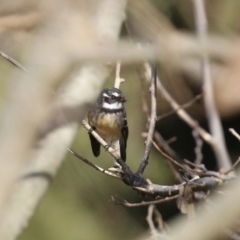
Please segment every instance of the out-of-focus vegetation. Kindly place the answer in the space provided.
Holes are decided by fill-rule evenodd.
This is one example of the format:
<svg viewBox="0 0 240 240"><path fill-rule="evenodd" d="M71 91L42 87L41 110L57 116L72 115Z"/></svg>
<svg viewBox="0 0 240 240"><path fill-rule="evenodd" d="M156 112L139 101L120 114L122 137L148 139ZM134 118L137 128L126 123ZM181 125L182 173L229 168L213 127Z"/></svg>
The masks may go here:
<svg viewBox="0 0 240 240"><path fill-rule="evenodd" d="M49 240L102 239L106 240L135 239L148 230L148 225L145 219L147 211L146 207L132 209L114 205L111 201L111 197L116 195L131 202L138 202L142 201L137 192L122 183L96 171L77 159L68 152L64 162L25 231L21 235L20 240ZM136 170L138 166L144 151L144 139L140 134L146 130L146 118L142 110L141 91L139 78L137 74L135 65L123 65L121 75L126 81L120 86L127 100L126 106L130 134L128 142L127 157L127 162L132 170ZM143 32L136 30L136 36L145 41L152 32L156 36L163 33L162 38L164 38L164 31L177 31L184 34L188 32L194 35L194 20L192 0L152 0L143 2L143 4L150 3L156 15L146 14L150 18L142 20L147 22L150 30L145 36ZM223 1L219 0L206 1L206 7L210 34L218 34L224 37L238 37L240 28L240 2L236 0ZM159 67L163 81L176 99L181 103L191 99L199 90L199 85L192 84L195 80L191 81L192 72L184 71L190 64L195 69L195 61L173 67L167 63ZM2 50L11 54L15 57L24 55L27 48L25 44L34 40L34 33L39 28L35 17L36 24L25 29L13 28L1 31L0 41ZM154 182L161 184L173 184L174 180L172 174L162 158L156 151L152 150L148 166L144 174L145 178L149 178ZM111 167L113 162L110 156L102 148L100 158L95 158L92 153L87 131L81 127L72 147L78 153L97 164L105 168ZM231 87L221 79L220 85L215 84L217 99L219 110L225 118L229 119L238 115L240 111L239 102L230 110L232 101L231 95L235 96L235 86ZM0 63L1 78L0 85L1 100L0 108L5 99L5 91L7 87L7 83L12 67L1 58ZM234 73L238 74L237 65L223 66L223 70L217 71L223 64L218 62L212 67L216 67L216 79L223 71L227 76L228 72L233 73L231 84L237 83ZM165 221L169 219L176 210L176 203L165 203L158 207ZM188 110L200 120L204 119L204 110L200 102ZM175 129L176 123L170 118L165 120L160 128ZM30 5L23 7L26 2L21 1L22 7L18 12L29 13L33 8L36 13L38 8ZM169 111L170 107L159 98L159 104L158 114ZM11 5L17 4L13 2L6 7L6 12L1 9L2 21L5 21L7 14L11 15ZM152 26L148 24L156 21L155 17L163 19L160 31L157 25ZM109 78L106 86L113 86L115 77L113 73ZM229 90L225 93L230 98L224 97L225 106L222 102L223 91L221 91L225 86ZM186 154L190 159L194 149L191 149L191 154ZM130 14L135 11L128 9L126 13ZM168 138L175 135L171 132L171 136L165 133ZM134 4L142 5L141 0ZM183 142L185 137L183 130L182 132ZM131 16L127 15L127 19L131 20ZM12 7L17 14L17 8ZM227 98L229 105L225 102ZM140 30L143 25L139 25ZM186 146L180 144L182 148Z"/></svg>

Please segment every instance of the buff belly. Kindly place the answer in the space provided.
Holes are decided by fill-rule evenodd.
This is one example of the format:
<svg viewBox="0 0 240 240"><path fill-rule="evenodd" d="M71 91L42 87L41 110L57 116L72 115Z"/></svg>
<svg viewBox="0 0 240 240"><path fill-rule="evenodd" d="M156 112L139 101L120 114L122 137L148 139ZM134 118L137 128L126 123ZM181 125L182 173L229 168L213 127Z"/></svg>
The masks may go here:
<svg viewBox="0 0 240 240"><path fill-rule="evenodd" d="M121 135L121 125L120 127L118 121L116 121L116 114L112 113L104 113L106 114L101 114L98 118L93 120L90 124L95 127L100 136L106 140L107 141L115 141L119 139Z"/></svg>

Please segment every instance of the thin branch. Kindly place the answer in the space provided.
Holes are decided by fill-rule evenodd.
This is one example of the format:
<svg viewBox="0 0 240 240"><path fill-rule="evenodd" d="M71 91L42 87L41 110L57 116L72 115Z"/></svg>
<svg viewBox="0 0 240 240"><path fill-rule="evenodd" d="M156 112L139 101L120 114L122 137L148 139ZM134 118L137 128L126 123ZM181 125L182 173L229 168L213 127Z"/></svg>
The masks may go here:
<svg viewBox="0 0 240 240"><path fill-rule="evenodd" d="M148 207L148 213L146 219L146 220L148 223L151 233L152 236L156 236L157 232L157 231L153 222L153 214L155 206L156 205L150 204Z"/></svg>
<svg viewBox="0 0 240 240"><path fill-rule="evenodd" d="M147 98L145 89L145 83L146 83L144 75L142 73L139 68L137 68L137 72L140 80L141 85L141 89L142 109L145 114L147 119L150 119L149 108L148 109ZM161 146L167 153L173 157L177 158L177 156L173 150L172 150L168 144L157 131L154 131L154 140L158 142L157 143L159 147ZM181 177L179 173L177 172L172 163L172 162L167 161L167 163L172 171L176 179L180 181L181 183ZM149 125L149 121L147 121L146 125L147 129ZM148 136L147 132L146 134L146 138Z"/></svg>
<svg viewBox="0 0 240 240"><path fill-rule="evenodd" d="M230 128L229 130L240 142L240 135L232 128Z"/></svg>
<svg viewBox="0 0 240 240"><path fill-rule="evenodd" d="M196 145L194 149L196 157L195 162L196 165L200 165L202 162L203 157L202 150L203 142L201 138L199 136L198 132L196 130L192 130L192 134L194 138Z"/></svg>
<svg viewBox="0 0 240 240"><path fill-rule="evenodd" d="M193 129L195 129L203 140L209 144L213 148L214 146L212 138L212 136L202 128L199 126L198 122L193 119L185 110L180 107L180 106L169 93L163 85L159 78L157 76L157 88L162 94L165 99L176 112L177 115ZM150 76L150 65L147 63L144 64L144 65L147 76ZM149 79L148 77L145 79Z"/></svg>
<svg viewBox="0 0 240 240"><path fill-rule="evenodd" d="M231 168L232 164L228 153L227 151L220 119L217 111L215 106L213 92L211 76L210 69L209 59L206 53L203 53L202 62L202 73L203 83L204 103L208 120L211 134L212 132L213 149L217 159L218 167L220 171L225 171ZM207 35L207 21L204 4L204 0L194 0L193 3L196 28L198 39L202 45L206 39Z"/></svg>
<svg viewBox="0 0 240 240"><path fill-rule="evenodd" d="M224 196L220 197L217 195L213 196L214 207L208 208L202 208L201 211L198 211L198 217L193 221L189 221L187 225L185 217L178 218L175 222L171 224L171 240L179 240L192 239L196 240L215 239L219 239L227 228L232 227L236 220L239 219L240 209L236 208L240 197L240 190L239 186L240 182L238 178L230 183L227 188L228 193ZM223 215L224 217L224 223L223 220Z"/></svg>
<svg viewBox="0 0 240 240"><path fill-rule="evenodd" d="M145 84L146 86L145 82L146 84L145 78L141 72L139 68L137 68L137 72L140 80L141 86L141 93L142 107L143 113L145 113L147 119L147 123L149 122L150 116L147 100L146 91L145 92L146 87ZM147 127L148 129L148 126Z"/></svg>
<svg viewBox="0 0 240 240"><path fill-rule="evenodd" d="M167 117L173 115L171 114L177 113L175 112L179 109L185 109L191 106L197 101L202 98L202 94L198 94L200 95L197 95L192 99L186 103L182 105L179 105L179 108L163 114L157 117L157 121L159 121Z"/></svg>
<svg viewBox="0 0 240 240"><path fill-rule="evenodd" d="M119 89L120 88L120 84L124 82L126 80L120 77L121 65L121 61L118 61L116 65L116 75L114 87Z"/></svg>
<svg viewBox="0 0 240 240"><path fill-rule="evenodd" d="M81 156L73 150L71 149L69 149L67 150L79 159L84 162L88 165L92 167L98 171L99 171L107 175L115 178L118 179L122 180L122 177L118 175L104 169L94 164L85 158Z"/></svg>
<svg viewBox="0 0 240 240"><path fill-rule="evenodd" d="M26 68L23 67L19 62L8 55L2 51L0 51L0 55L12 64L20 69L25 72L27 72Z"/></svg>
<svg viewBox="0 0 240 240"><path fill-rule="evenodd" d="M165 143L164 138L163 140L161 136L156 130L154 133L154 138L153 145L162 155L165 154L161 149L161 147L169 154L173 157L174 155L176 158L176 155L174 151ZM173 161L170 161L173 160L173 158L169 159L168 157L170 157L166 154L164 157L166 160L167 158L167 164L171 170L175 178L180 182L182 182L182 178L178 171L176 169L173 165L173 164L178 163L175 159L173 163ZM181 164L178 165L182 166ZM161 141L162 140L164 141Z"/></svg>
<svg viewBox="0 0 240 240"><path fill-rule="evenodd" d="M153 136L155 128L156 118L156 104L157 106L156 97L156 85L157 71L156 66L157 65L153 64L152 69L151 85L150 89L151 95L151 114L149 127L148 136L146 141L146 145L144 155L142 159L139 167L137 173L141 175L144 171L145 167L147 166L151 148Z"/></svg>
<svg viewBox="0 0 240 240"><path fill-rule="evenodd" d="M123 161L118 153L115 152L117 151L110 147L107 149L106 149L111 155L121 166L124 173L130 176L134 175L133 174L129 168L124 161ZM84 119L82 122L83 127L89 131L97 140L104 148L107 144L92 128Z"/></svg>
<svg viewBox="0 0 240 240"><path fill-rule="evenodd" d="M191 118L189 114L183 109L178 108L180 107L178 103L175 101L162 84L158 77L157 79L157 87L159 91L161 91L162 94L164 98L168 101L172 108L176 110L177 115L184 121L193 129L196 130L201 138L212 147L213 151L217 154L219 154L219 150L218 152L219 147L218 146L211 135L202 128L199 126L198 122ZM148 63L146 63L144 64L146 71L146 72L149 76L150 71L150 67ZM230 168L229 166L228 170Z"/></svg>
<svg viewBox="0 0 240 240"><path fill-rule="evenodd" d="M117 205L121 205L132 208L135 207L139 207L148 206L152 204L159 204L161 203L170 201L178 198L180 196L178 195L174 195L176 196L167 197L163 199L156 200L147 202L143 201L140 203L132 203L128 202L125 200L118 200L112 196L112 198L111 196L113 202Z"/></svg>
<svg viewBox="0 0 240 240"><path fill-rule="evenodd" d="M123 83L125 80L124 79L120 77L121 67L121 61L118 61L116 65L116 71L115 80L114 87L119 89L122 82ZM120 157L120 145L119 141L116 141L113 145L113 147Z"/></svg>
<svg viewBox="0 0 240 240"><path fill-rule="evenodd" d="M194 162L189 161L186 159L182 160L188 165L196 169L207 171L206 167L202 164L192 163Z"/></svg>
<svg viewBox="0 0 240 240"><path fill-rule="evenodd" d="M159 230L165 234L168 229L168 227L166 223L164 222L161 214L155 206L154 210L155 218L159 228Z"/></svg>
<svg viewBox="0 0 240 240"><path fill-rule="evenodd" d="M153 142L152 142L157 151L164 157L169 161L185 171L188 171L183 164L181 164L172 158L164 152L162 150L154 140Z"/></svg>
<svg viewBox="0 0 240 240"><path fill-rule="evenodd" d="M232 171L234 171L239 163L240 163L240 156L237 161L233 164L232 168L222 174L226 174L226 175Z"/></svg>

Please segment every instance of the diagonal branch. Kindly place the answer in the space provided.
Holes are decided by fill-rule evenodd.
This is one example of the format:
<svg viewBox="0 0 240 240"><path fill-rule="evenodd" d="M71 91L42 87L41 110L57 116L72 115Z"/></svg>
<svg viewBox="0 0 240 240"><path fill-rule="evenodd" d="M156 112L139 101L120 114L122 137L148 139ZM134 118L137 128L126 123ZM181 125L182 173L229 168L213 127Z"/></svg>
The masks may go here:
<svg viewBox="0 0 240 240"><path fill-rule="evenodd" d="M121 158L119 154L117 153L116 152L113 148L109 147L107 150L111 155L118 163L122 168L122 171L126 174L130 176L133 176L133 174L129 168L126 164ZM83 120L82 123L83 127L89 131L97 140L103 147L107 145L107 143L97 134L85 120Z"/></svg>
<svg viewBox="0 0 240 240"><path fill-rule="evenodd" d="M161 92L163 96L169 103L174 110L176 110L177 115L184 121L193 129L197 132L202 139L211 146L216 155L216 156L220 157L221 161L223 165L226 164L226 171L227 170L231 168L231 166L230 161L225 148L224 141L220 141L219 138L219 132L217 138L216 136L212 137L209 133L202 128L200 126L197 121L194 120L184 109L180 108L179 104L175 101L165 88L161 82L159 78L157 78L157 87L160 92L161 90ZM148 63L145 63L145 68L148 75L150 74L150 67ZM221 147L223 144L223 149L218 148L221 144ZM228 164L229 166L228 168L227 166ZM215 140L218 139L218 141ZM228 162L229 164L226 163Z"/></svg>
<svg viewBox="0 0 240 240"><path fill-rule="evenodd" d="M115 174L100 167L94 164L85 158L81 156L73 150L71 149L69 149L67 150L79 159L84 162L88 165L92 167L98 171L99 171L109 176L113 177L117 179L122 179L119 175Z"/></svg>
<svg viewBox="0 0 240 240"><path fill-rule="evenodd" d="M199 125L197 121L196 121L182 108L180 106L169 93L165 87L163 85L159 78L157 76L157 88L162 94L164 98L176 112L177 115L193 129L197 131L201 138L206 142L212 147L214 147L213 143L212 136L202 128ZM145 63L144 65L147 76L151 75L150 74L150 67L148 63ZM149 77L145 78L148 79L148 78Z"/></svg>
<svg viewBox="0 0 240 240"><path fill-rule="evenodd" d="M26 68L22 66L19 62L8 55L2 51L0 51L0 55L12 64L20 69L25 72L27 72Z"/></svg>

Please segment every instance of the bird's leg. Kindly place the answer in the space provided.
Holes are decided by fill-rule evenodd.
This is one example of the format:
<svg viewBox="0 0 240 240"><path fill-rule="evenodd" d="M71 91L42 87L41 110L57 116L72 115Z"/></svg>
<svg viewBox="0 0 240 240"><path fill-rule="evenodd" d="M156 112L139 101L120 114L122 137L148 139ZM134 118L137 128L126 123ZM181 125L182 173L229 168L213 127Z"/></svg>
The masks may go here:
<svg viewBox="0 0 240 240"><path fill-rule="evenodd" d="M111 146L112 145L112 141L111 141L103 147L106 149L104 150L108 151L108 150Z"/></svg>

